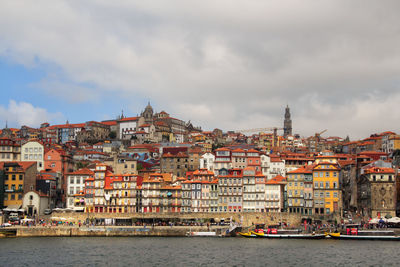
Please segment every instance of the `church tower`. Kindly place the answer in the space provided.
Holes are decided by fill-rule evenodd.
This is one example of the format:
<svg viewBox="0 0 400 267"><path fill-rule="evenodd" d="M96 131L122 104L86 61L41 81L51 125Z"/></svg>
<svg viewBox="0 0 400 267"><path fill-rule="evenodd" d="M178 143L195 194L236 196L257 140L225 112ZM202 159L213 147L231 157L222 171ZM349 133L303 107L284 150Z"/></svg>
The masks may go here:
<svg viewBox="0 0 400 267"><path fill-rule="evenodd" d="M152 123L153 121L153 109L149 102L145 109L142 113L141 116L144 117L145 121L145 123Z"/></svg>
<svg viewBox="0 0 400 267"><path fill-rule="evenodd" d="M291 118L290 109L288 105L287 106L285 110L284 121L284 136L292 135L292 122Z"/></svg>

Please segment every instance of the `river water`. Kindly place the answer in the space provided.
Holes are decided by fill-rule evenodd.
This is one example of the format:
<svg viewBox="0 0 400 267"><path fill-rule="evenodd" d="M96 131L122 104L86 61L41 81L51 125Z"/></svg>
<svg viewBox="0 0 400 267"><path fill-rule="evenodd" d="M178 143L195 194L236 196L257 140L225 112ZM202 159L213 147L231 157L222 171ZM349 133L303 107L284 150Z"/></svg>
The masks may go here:
<svg viewBox="0 0 400 267"><path fill-rule="evenodd" d="M14 238L0 239L0 266L201 266L332 266L400 266L400 242L384 241L354 241L332 240L281 240L230 238L188 238L128 237L69 237L63 238L56 237L52 238Z"/></svg>

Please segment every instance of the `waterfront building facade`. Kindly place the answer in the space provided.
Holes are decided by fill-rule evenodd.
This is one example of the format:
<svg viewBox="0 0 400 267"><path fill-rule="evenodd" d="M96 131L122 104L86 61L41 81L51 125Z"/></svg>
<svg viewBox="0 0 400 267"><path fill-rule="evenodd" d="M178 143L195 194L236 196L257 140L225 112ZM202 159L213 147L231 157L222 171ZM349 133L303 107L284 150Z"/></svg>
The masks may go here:
<svg viewBox="0 0 400 267"><path fill-rule="evenodd" d="M341 193L339 181L339 176L340 168L338 164L329 162L319 161L317 162L312 171L313 173L313 177L314 207L314 214L326 215L340 212L341 208Z"/></svg>

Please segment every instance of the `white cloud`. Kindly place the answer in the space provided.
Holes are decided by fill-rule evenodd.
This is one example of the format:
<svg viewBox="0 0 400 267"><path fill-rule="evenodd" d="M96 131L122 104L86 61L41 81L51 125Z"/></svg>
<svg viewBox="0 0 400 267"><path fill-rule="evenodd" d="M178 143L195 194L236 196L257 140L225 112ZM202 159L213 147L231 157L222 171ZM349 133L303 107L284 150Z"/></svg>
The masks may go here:
<svg viewBox="0 0 400 267"><path fill-rule="evenodd" d="M362 137L369 135L373 125L393 129L398 121L397 116L390 116L385 109L371 109L370 105L384 107L395 99L399 90L400 62L400 20L398 13L400 1L315 1L309 0L277 1L203 1L197 5L183 0L159 1L83 1L37 1L2 1L0 5L0 55L29 66L35 65L35 59L57 66L66 78L65 85L45 82L43 88L51 88L51 92L72 102L93 101L90 97L93 89L69 85L92 84L100 98L105 91L118 91L116 96L149 98L171 114L207 128L217 127L227 129L281 126L284 108L287 103L292 107L294 131L307 135L326 127L332 133ZM65 96L65 87L69 93Z"/></svg>
<svg viewBox="0 0 400 267"><path fill-rule="evenodd" d="M39 127L41 123L47 122L51 123L51 122L63 120L63 116L60 112L54 113L48 112L45 108L36 107L29 103L25 102L17 102L11 99L7 107L0 105L0 119L5 122L5 121L9 121L9 126L19 127L24 125L32 127ZM16 125L11 124L16 122Z"/></svg>

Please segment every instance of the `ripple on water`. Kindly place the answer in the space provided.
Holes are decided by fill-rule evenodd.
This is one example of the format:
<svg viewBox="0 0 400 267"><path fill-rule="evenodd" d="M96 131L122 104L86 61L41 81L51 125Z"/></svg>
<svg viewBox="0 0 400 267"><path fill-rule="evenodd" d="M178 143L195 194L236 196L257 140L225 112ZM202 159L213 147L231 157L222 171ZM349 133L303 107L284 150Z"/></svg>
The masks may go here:
<svg viewBox="0 0 400 267"><path fill-rule="evenodd" d="M4 239L0 240L0 266L132 266L287 266L378 266L396 266L400 259L398 251L399 243L393 242L365 241L315 240L276 240L233 238L106 238L99 237L92 238L24 238Z"/></svg>

